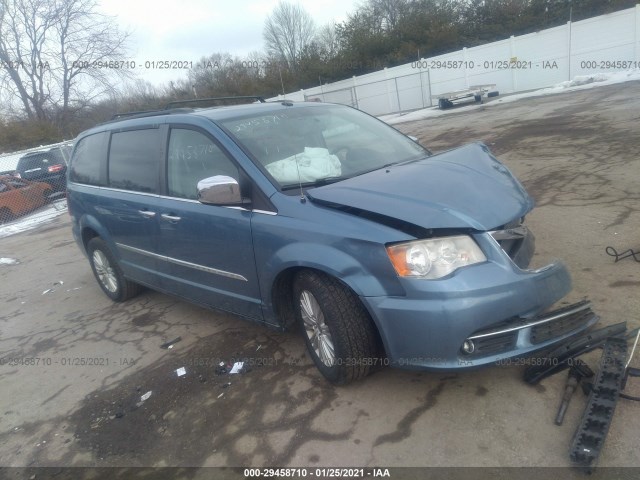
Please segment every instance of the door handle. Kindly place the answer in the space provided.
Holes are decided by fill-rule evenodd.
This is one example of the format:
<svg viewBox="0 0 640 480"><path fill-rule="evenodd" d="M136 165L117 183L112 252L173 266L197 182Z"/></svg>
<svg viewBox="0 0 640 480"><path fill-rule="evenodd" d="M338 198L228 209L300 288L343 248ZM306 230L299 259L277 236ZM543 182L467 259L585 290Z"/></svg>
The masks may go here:
<svg viewBox="0 0 640 480"><path fill-rule="evenodd" d="M156 212L154 212L146 210L138 210L139 213L143 216L149 218L153 218L154 216L155 218Z"/></svg>
<svg viewBox="0 0 640 480"><path fill-rule="evenodd" d="M162 219L164 219L172 222L176 222L181 220L181 217L169 215L170 214L163 214L165 213L161 214Z"/></svg>

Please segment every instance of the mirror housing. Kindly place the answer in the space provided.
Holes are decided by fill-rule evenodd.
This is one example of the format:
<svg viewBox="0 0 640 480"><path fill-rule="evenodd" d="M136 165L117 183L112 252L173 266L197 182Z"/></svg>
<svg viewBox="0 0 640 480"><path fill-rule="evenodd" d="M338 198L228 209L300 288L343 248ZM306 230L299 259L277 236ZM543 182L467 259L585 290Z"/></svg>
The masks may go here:
<svg viewBox="0 0 640 480"><path fill-rule="evenodd" d="M217 175L215 176L206 178L199 181L197 185L198 199L202 204L219 205L241 205L245 203L242 198L238 181L231 177L223 175Z"/></svg>

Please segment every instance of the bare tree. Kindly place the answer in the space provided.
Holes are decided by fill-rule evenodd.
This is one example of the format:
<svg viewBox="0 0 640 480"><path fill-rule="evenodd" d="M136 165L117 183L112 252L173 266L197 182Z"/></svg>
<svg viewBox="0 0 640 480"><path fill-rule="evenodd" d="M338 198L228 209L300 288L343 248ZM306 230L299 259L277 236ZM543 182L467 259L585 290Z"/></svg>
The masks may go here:
<svg viewBox="0 0 640 480"><path fill-rule="evenodd" d="M340 39L337 32L335 24L329 23L319 29L315 38L316 42L320 48L321 56L324 61L328 61L336 57L340 50Z"/></svg>
<svg viewBox="0 0 640 480"><path fill-rule="evenodd" d="M268 53L275 57L282 58L293 71L296 67L301 52L311 44L315 35L315 24L309 13L299 4L295 5L287 2L280 2L266 20L263 35Z"/></svg>
<svg viewBox="0 0 640 480"><path fill-rule="evenodd" d="M3 67L0 71L0 82L10 106L20 105L22 112L30 119L64 122L65 118L73 111L84 107L100 96L113 90L113 85L118 78L131 77L130 63L125 55L128 34L121 32L111 18L98 13L95 0L0 0L0 61Z"/></svg>

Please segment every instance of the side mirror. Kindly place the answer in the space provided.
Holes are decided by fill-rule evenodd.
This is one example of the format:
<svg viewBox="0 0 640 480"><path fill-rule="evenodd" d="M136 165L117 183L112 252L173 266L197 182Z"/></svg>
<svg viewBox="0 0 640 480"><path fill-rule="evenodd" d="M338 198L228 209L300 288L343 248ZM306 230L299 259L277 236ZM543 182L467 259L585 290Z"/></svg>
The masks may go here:
<svg viewBox="0 0 640 480"><path fill-rule="evenodd" d="M244 203L241 194L239 185L236 179L228 176L220 175L206 178L199 181L197 185L198 199L202 204L221 205L240 205Z"/></svg>

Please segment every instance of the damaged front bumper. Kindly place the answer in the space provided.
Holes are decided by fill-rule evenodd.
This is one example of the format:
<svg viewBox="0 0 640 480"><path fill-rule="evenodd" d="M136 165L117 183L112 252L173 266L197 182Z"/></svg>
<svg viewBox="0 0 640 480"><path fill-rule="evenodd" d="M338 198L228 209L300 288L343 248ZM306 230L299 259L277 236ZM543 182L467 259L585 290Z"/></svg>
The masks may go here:
<svg viewBox="0 0 640 480"><path fill-rule="evenodd" d="M571 290L571 279L563 263L557 261L539 270L520 269L488 234L480 234L476 239L486 253L489 261L458 270L448 278L432 281L413 279L401 279L407 295L403 297L362 297L378 326L390 364L401 368L439 370L458 370L493 364L508 364L509 359L528 356L537 351L545 349L590 327L598 321L588 302L582 302L543 314Z"/></svg>

